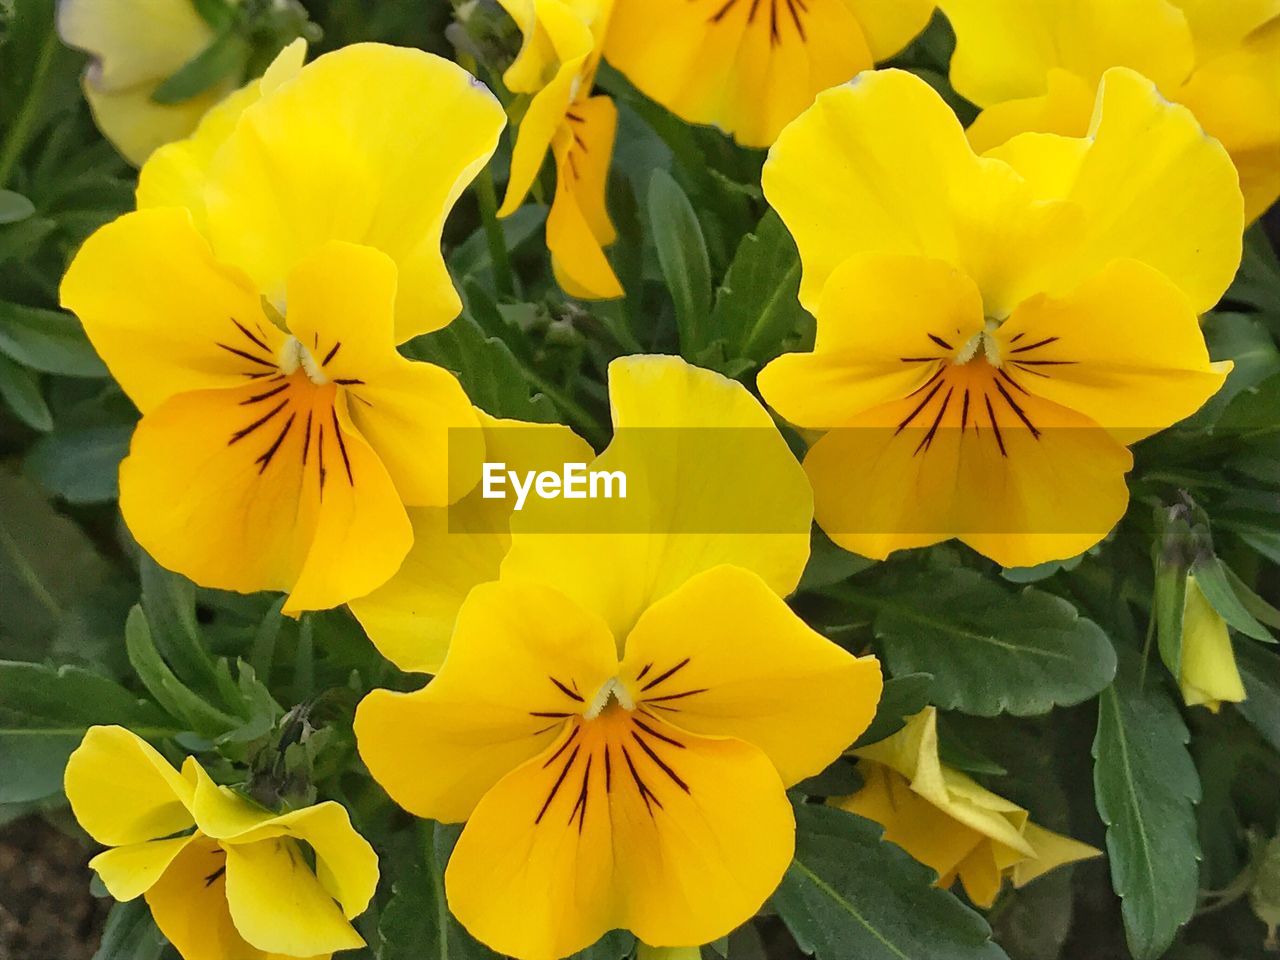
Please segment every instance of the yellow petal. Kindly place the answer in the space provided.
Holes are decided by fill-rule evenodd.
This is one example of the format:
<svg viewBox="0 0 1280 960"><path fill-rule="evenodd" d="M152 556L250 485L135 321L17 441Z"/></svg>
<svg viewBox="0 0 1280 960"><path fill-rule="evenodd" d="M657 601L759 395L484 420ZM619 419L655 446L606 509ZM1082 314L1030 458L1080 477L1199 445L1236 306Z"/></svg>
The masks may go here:
<svg viewBox="0 0 1280 960"><path fill-rule="evenodd" d="M422 690L406 695L376 689L365 698L357 712L355 727L360 753L373 776L400 806L420 816L452 823L466 819L482 796L502 777L552 742L571 717L587 710L591 699L618 670L613 640L603 622L554 590L529 583L505 582L477 585L462 605L447 656L438 675Z"/></svg>
<svg viewBox="0 0 1280 960"><path fill-rule="evenodd" d="M822 288L835 268L857 253L873 252L915 254L955 262L956 243L951 212L955 197L969 187L979 165L953 112L928 85L914 76L896 69L861 74L855 81L820 94L813 106L786 129L770 152L761 177L765 196L787 225L798 245L803 266L800 300L808 309L816 311Z"/></svg>
<svg viewBox="0 0 1280 960"><path fill-rule="evenodd" d="M166 144L153 152L140 171L136 195L138 209L168 206L186 207L202 231L206 223L204 189L218 151L234 130L244 110L300 71L306 54L306 41L299 38L281 50L262 76L227 96L206 112L190 137Z"/></svg>
<svg viewBox="0 0 1280 960"><path fill-rule="evenodd" d="M1190 706L1201 705L1216 713L1222 702L1241 702L1247 698L1237 666L1226 623L1209 602L1192 574L1187 579L1183 618L1182 652L1179 682L1184 701Z"/></svg>
<svg viewBox="0 0 1280 960"><path fill-rule="evenodd" d="M1238 48L1226 50L1203 62L1176 95L1177 100L1191 109L1208 134L1218 139L1230 153L1239 173L1246 204L1246 221L1253 221L1280 195L1280 25L1280 12L1277 18L1244 39ZM1252 5L1244 2L1241 9Z"/></svg>
<svg viewBox="0 0 1280 960"><path fill-rule="evenodd" d="M1021 887L1060 866L1102 856L1101 851L1089 845L1046 829L1032 822L1027 822L1023 836L1034 849L1035 858L1020 861L1012 867L1011 874L1015 887Z"/></svg>
<svg viewBox="0 0 1280 960"><path fill-rule="evenodd" d="M89 866L96 872L113 899L123 902L130 901L143 894L156 884L172 862L192 840L189 835L170 839L154 840L110 848L91 859Z"/></svg>
<svg viewBox="0 0 1280 960"><path fill-rule="evenodd" d="M392 575L410 546L411 529L390 477L367 443L356 433L335 400L335 386L314 387L300 370L276 383L181 394L147 415L136 429L130 453L121 467L121 509L136 539L162 564L206 586L249 592L264 590L291 591L287 611L328 608L373 590Z"/></svg>
<svg viewBox="0 0 1280 960"><path fill-rule="evenodd" d="M207 46L214 38L213 31L188 0L67 0L57 5L57 28L63 42L89 53L93 59L88 73L95 85L107 90L117 90L148 81L163 81Z"/></svg>
<svg viewBox="0 0 1280 960"><path fill-rule="evenodd" d="M133 166L142 166L157 149L186 137L195 129L203 116L234 88L234 81L221 82L206 92L175 104L159 104L151 100L158 84L151 82L120 89L102 89L92 82L90 72L82 85L96 124L104 135Z"/></svg>
<svg viewBox="0 0 1280 960"><path fill-rule="evenodd" d="M995 855L994 848L990 841L979 845L955 869L969 899L978 907L988 909L994 904L1002 886L1003 879Z"/></svg>
<svg viewBox="0 0 1280 960"><path fill-rule="evenodd" d="M194 823L190 810L192 787L155 749L131 732L119 726L94 726L87 731L81 745L70 755L64 775L64 788L76 819L95 840L108 846L125 846L165 837L191 827Z"/></svg>
<svg viewBox="0 0 1280 960"><path fill-rule="evenodd" d="M310 845L315 857L316 875L324 889L341 904L346 917L355 918L367 908L378 880L378 859L372 848L355 830L345 809L339 804L329 801L279 815L258 807L230 788L217 785L201 770L197 770L197 786L194 799L194 813L201 832L217 840L225 847L258 843L286 836Z"/></svg>
<svg viewBox="0 0 1280 960"><path fill-rule="evenodd" d="M1020 0L939 0L938 4L948 18L956 34L956 47L951 66L950 79L958 92L980 106L1043 94L1048 71L1058 67L1075 74L1092 87L1107 68L1118 65L1129 66L1170 90L1190 73L1194 57L1191 36L1185 17L1170 0L1127 0L1123 4L1107 0L1040 0L1029 4Z"/></svg>
<svg viewBox="0 0 1280 960"><path fill-rule="evenodd" d="M457 198L492 154L506 119L499 104L482 85L455 64L422 51L376 44L355 44L321 57L244 111L233 136L224 145L207 191L209 228L219 256L243 267L270 298L280 299L290 268L327 240L339 239L375 247L390 255L400 269L395 334L397 342L446 325L461 309L438 246L444 221ZM406 113L404 103L418 105Z"/></svg>
<svg viewBox="0 0 1280 960"><path fill-rule="evenodd" d="M939 759L935 709L930 707L909 720L904 728L889 738L856 751L862 760L884 765L907 781L912 792L930 803L949 818L989 840L1017 851L1023 856L1032 856L1032 848L1022 837L1021 832L1026 820L1026 813L1022 808L987 790L965 775L944 766ZM938 866L939 872L945 874L953 867ZM902 823L911 826L904 814Z"/></svg>
<svg viewBox="0 0 1280 960"><path fill-rule="evenodd" d="M402 670L435 673L443 663L458 610L472 587L498 578L501 563L509 548L512 499L486 499L479 487L449 508L419 508L408 510L414 533L414 544L400 569L385 585L366 596L350 602L350 608L380 652ZM495 419L477 410L483 428L487 462L524 474L531 470L559 470L566 463L588 463L594 455L590 447L565 426Z"/></svg>
<svg viewBox="0 0 1280 960"><path fill-rule="evenodd" d="M1191 415L1222 386L1231 364L1211 364L1198 320L1184 294L1156 270L1132 260L1116 260L1070 294L1059 298L1035 297L1021 304L996 333L1007 369L1034 383L1035 394L1086 415L1128 445Z"/></svg>
<svg viewBox="0 0 1280 960"><path fill-rule="evenodd" d="M1280 16L1280 0L1236 0L1226 5L1217 0L1171 0L1181 9L1189 24L1199 60L1203 62L1244 42L1247 36L1260 26Z"/></svg>
<svg viewBox="0 0 1280 960"><path fill-rule="evenodd" d="M575 103L567 113L562 127L553 144L557 167L557 189L546 226L547 240L557 280L566 293L582 299L607 299L623 296L623 290L602 249L613 241L617 236L605 204L607 182L617 124L617 111L610 97L600 96Z"/></svg>
<svg viewBox="0 0 1280 960"><path fill-rule="evenodd" d="M614 705L566 735L574 737L574 749L565 738L502 779L479 803L456 845L445 876L450 908L471 933L494 949L525 960L554 960L586 947L612 928L630 929L645 943L662 947L706 942L723 935L755 913L780 880L794 849L794 819L775 769L764 754L741 741L699 738L655 720L639 728L630 713Z"/></svg>
<svg viewBox="0 0 1280 960"><path fill-rule="evenodd" d="M997 102L983 110L967 130L969 141L977 152L986 153L1019 135L1028 132L1050 133L1073 138L1084 137L1089 130L1096 98L1096 84L1087 83L1076 74L1057 68L1051 68L1046 78L1046 92L1042 95Z"/></svg>
<svg viewBox="0 0 1280 960"><path fill-rule="evenodd" d="M818 312L815 352L786 354L770 363L758 376L757 384L765 400L789 422L809 429L830 429L848 423L855 415L877 405L915 394L919 386L928 386L935 367L916 358L937 355L939 345L921 337L919 330L926 329L956 345L964 342L984 328L983 299L973 282L960 270L942 261L893 254L868 254L852 257L833 273L824 290Z"/></svg>
<svg viewBox="0 0 1280 960"><path fill-rule="evenodd" d="M226 861L224 853L215 841L198 836L176 857L160 880L146 892L146 899L156 924L184 960L276 960L246 943L232 921L226 898Z"/></svg>
<svg viewBox="0 0 1280 960"><path fill-rule="evenodd" d="M186 212L176 208L129 213L95 232L81 247L62 280L61 304L79 316L91 341L127 394L145 414L177 393L243 383L274 366L274 354L284 337L263 318L258 295L241 272L218 263ZM146 283L131 283L128 278L146 276Z"/></svg>
<svg viewBox="0 0 1280 960"><path fill-rule="evenodd" d="M590 466L592 470L625 471L628 483L626 500L542 500L528 503L512 520L513 540L501 574L552 584L604 619L620 642L648 606L699 573L726 562L756 572L781 596L793 590L807 558L811 500L803 473L765 410L740 384L674 357L647 356L617 359L610 366L609 386L616 434L610 448Z"/></svg>
<svg viewBox="0 0 1280 960"><path fill-rule="evenodd" d="M720 566L701 574L647 609L628 638L621 676L638 711L701 735L738 738L764 751L788 786L829 766L872 720L882 687L879 664L874 657L855 657L809 628L757 575L739 568Z"/></svg>
<svg viewBox="0 0 1280 960"><path fill-rule="evenodd" d="M934 13L935 0L845 0L857 18L876 62L888 59L902 50L925 28Z"/></svg>
<svg viewBox="0 0 1280 960"><path fill-rule="evenodd" d="M1188 109L1165 100L1148 80L1129 70L1115 68L1104 74L1091 135L1094 143L1085 156L1068 199L1084 208L1084 230L1080 240L1079 277L1087 276L1114 258L1133 258L1154 267L1183 289L1198 314L1214 306L1233 278L1239 263L1244 218L1236 171L1221 144L1205 135Z"/></svg>
<svg viewBox="0 0 1280 960"><path fill-rule="evenodd" d="M416 506L443 506L469 491L479 479L483 445L474 411L455 375L435 365L408 361L395 351L394 310L397 280L396 264L380 250L333 240L320 247L289 273L287 321L291 332L322 366L324 377L344 387L350 399L346 407L357 430L372 447L393 481L403 503Z"/></svg>
<svg viewBox="0 0 1280 960"><path fill-rule="evenodd" d="M1005 566L1023 566L1076 555L1100 540L1123 514L1129 497L1123 476L1133 462L1127 450L1092 420L1034 394L1037 377L996 370L980 359L962 365L943 360L931 385L912 396L876 407L850 420L847 426L824 434L810 449L803 464L814 488L816 521L837 544L865 556L882 559L892 552L956 537ZM929 342L922 333L918 341L927 349Z"/></svg>
<svg viewBox="0 0 1280 960"><path fill-rule="evenodd" d="M512 92L531 93L541 89L554 74L558 62L555 48L546 30L537 24L535 0L499 0L499 4L515 22L523 37L521 50L503 76L503 84Z"/></svg>
<svg viewBox="0 0 1280 960"><path fill-rule="evenodd" d="M818 92L844 82L873 65L873 56L885 58L903 46L926 24L933 5L922 0L894 4L883 0L780 2L760 11L752 0L618 0L606 49L607 58L643 92L688 122L716 125L745 146L764 147L774 142L782 128L810 105Z"/></svg>
<svg viewBox="0 0 1280 960"><path fill-rule="evenodd" d="M513 152L507 190L498 216L506 217L519 208L538 173L554 138L561 129L582 81L582 72L594 45L590 26L561 0L536 0L537 26L547 39L558 63L554 77L531 100L521 122Z"/></svg>
<svg viewBox="0 0 1280 960"><path fill-rule="evenodd" d="M365 942L343 915L342 911L309 868L297 843L289 838L280 837L248 843L223 844L226 857L226 897L231 916L236 928L245 940L260 950L298 957L324 955L334 951L361 947Z"/></svg>
<svg viewBox="0 0 1280 960"><path fill-rule="evenodd" d="M915 859L938 872L942 886L950 886L950 877L974 850L990 842L981 833L955 819L920 795L912 791L910 784L900 773L881 764L864 760L857 767L865 783L854 795L830 801L836 807L881 823L885 828L884 839L904 849Z"/></svg>

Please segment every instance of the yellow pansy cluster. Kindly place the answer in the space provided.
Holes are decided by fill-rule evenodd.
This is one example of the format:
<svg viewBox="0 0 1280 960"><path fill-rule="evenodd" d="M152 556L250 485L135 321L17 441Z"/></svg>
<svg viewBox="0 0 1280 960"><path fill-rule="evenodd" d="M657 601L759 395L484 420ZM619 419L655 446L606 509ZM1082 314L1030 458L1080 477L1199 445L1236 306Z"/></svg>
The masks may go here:
<svg viewBox="0 0 1280 960"><path fill-rule="evenodd" d="M445 327L462 308L440 249L445 217L497 148L507 117L497 98L459 66L421 50L352 44L305 64L301 41L283 50L261 78L156 118L136 105L209 39L184 3L146 6L157 31L124 36L81 1L65 4L65 38L99 55L84 81L100 124L141 167L136 209L93 233L67 270L60 295L142 416L120 471L120 507L131 534L160 564L210 588L283 592L288 615L347 604L380 652L401 670L434 675L416 692L371 691L355 714L358 755L389 797L415 816L464 825L444 876L450 910L476 939L519 960L560 960L619 928L671 956L723 936L761 909L793 859L796 823L786 790L840 758L870 725L882 692L881 666L819 634L786 604L808 562L813 521L839 545L871 559L955 538L1006 567L1070 558L1102 541L1128 508L1129 445L1190 415L1220 388L1231 364L1211 362L1197 318L1219 300L1240 262L1242 229L1278 192L1275 130L1280 9L1250 0L1225 20L1192 0L1036 4L943 0L957 34L954 86L985 110L967 133L940 95L911 72L871 69L905 47L935 12L922 0L501 0L524 39L503 80L522 105L501 216L522 205L550 152L557 171L545 236L559 286L580 299L625 295L605 252L616 236L605 199L619 115L612 97L593 92L604 59L672 113L769 150L761 187L800 249L800 303L818 319L814 349L777 357L758 374L759 400L743 384L670 355L623 356L608 367L614 441L598 455L566 426L500 420L474 407L454 373L398 352L407 339ZM279 814L214 781L193 757L177 771L156 749L121 728L95 727L67 764L66 793L83 828L108 848L92 864L117 900L145 897L161 930L187 960L317 958L364 944L352 925L378 885L377 857L333 801ZM890 738L855 750L864 786L833 804L884 824L887 838L989 907L1007 877L1016 885L1098 851L1035 825L1026 811L941 763L932 707ZM561 523L572 504L543 502L518 515L477 489L486 459L523 470L577 461L625 473L634 487L624 526L606 509L587 527ZM1184 693L1191 704L1242 698L1224 627L1192 582L1187 589ZM1137 18L1168 30L1168 44L1131 43ZM765 404L810 442L798 461ZM646 430L690 438L674 450L645 442Z"/></svg>

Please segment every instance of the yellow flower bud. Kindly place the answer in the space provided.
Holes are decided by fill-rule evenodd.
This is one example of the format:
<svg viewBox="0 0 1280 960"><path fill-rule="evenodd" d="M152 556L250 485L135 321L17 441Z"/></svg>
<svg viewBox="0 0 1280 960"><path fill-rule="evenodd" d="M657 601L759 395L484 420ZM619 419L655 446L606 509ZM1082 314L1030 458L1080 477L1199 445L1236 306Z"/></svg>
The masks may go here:
<svg viewBox="0 0 1280 960"><path fill-rule="evenodd" d="M1179 683L1184 700L1188 706L1202 705L1217 714L1222 701L1241 702L1246 696L1229 637L1226 623L1208 601L1192 574L1187 577L1183 619L1181 665Z"/></svg>

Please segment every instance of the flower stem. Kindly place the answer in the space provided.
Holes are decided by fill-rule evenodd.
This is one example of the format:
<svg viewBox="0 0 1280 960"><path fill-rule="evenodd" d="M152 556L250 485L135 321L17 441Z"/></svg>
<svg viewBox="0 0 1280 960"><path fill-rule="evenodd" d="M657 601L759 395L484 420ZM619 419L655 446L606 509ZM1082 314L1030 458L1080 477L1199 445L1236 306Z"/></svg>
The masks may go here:
<svg viewBox="0 0 1280 960"><path fill-rule="evenodd" d="M479 175L476 181L476 191L483 225L488 245L496 289L500 296L510 296L514 294L514 281L504 233L497 217L496 191L491 170L487 165Z"/></svg>

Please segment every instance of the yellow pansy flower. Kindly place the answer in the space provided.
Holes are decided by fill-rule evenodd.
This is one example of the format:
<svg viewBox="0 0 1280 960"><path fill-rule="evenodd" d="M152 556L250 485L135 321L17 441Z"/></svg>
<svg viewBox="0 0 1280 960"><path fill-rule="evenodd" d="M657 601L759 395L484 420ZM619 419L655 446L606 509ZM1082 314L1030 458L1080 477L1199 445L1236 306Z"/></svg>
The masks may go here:
<svg viewBox="0 0 1280 960"><path fill-rule="evenodd" d="M1085 139L1027 133L980 157L974 154L954 114L924 81L901 71L866 72L851 84L827 92L783 133L764 167L763 190L797 240L803 267L799 299L819 319L814 352L783 355L758 375L761 394L781 415L800 427L825 432L810 448L804 466L814 486L817 522L839 545L871 558L956 537L1005 566L1025 566L1079 554L1104 536L1127 508L1128 444L1188 416L1219 388L1231 364L1211 364L1197 320L1225 291L1241 258L1242 205L1234 169L1222 146L1204 136L1189 111L1162 99L1149 80L1117 68L1104 76L1095 123Z"/></svg>
<svg viewBox="0 0 1280 960"><path fill-rule="evenodd" d="M1187 574L1183 615L1180 674L1178 679L1184 702L1189 706L1203 706L1215 713L1219 712L1222 701L1239 703L1246 699L1246 693L1237 666L1226 622L1209 603L1193 574Z"/></svg>
<svg viewBox="0 0 1280 960"><path fill-rule="evenodd" d="M1006 878L1018 888L1062 865L1102 855L1095 848L1032 823L1026 810L982 787L964 774L939 761L935 709L931 707L911 718L901 731L874 745L855 751L864 784L854 795L832 800L832 805L883 824L886 838L940 874L936 885L947 888L959 879L972 903L985 908L992 906Z"/></svg>
<svg viewBox="0 0 1280 960"><path fill-rule="evenodd" d="M78 822L94 839L110 848L89 862L113 897L121 902L144 896L159 929L185 960L280 960L291 957L326 960L333 952L361 947L365 942L350 922L367 908L378 882L378 859L372 848L353 828L345 808L335 802L326 802L278 815L259 808L227 787L216 785L194 758L187 758L180 774L148 743L119 726L92 727L67 763L64 788Z"/></svg>
<svg viewBox="0 0 1280 960"><path fill-rule="evenodd" d="M555 960L588 946L611 929L626 928L652 947L683 946L714 940L751 916L775 888L793 855L794 821L784 788L826 767L871 721L882 684L876 659L853 657L806 626L779 597L794 588L806 558L809 502L802 475L764 411L740 385L672 358L645 357L614 361L609 382L620 438L593 465L625 466L638 511L653 524L647 532L601 528L563 534L519 513L499 580L474 587L462 605L446 658L434 680L414 694L373 691L356 711L358 749L373 775L399 804L419 816L466 824L444 875L450 908L473 935L499 952L527 960ZM749 522L751 507L779 522L733 529L697 523L720 496L735 501L740 518ZM646 444L629 445L622 427L664 430L688 457L646 458ZM761 473L758 482L733 451L746 445ZM736 468L741 491L717 481ZM728 432L717 448L714 423Z"/></svg>
<svg viewBox="0 0 1280 960"><path fill-rule="evenodd" d="M513 92L533 94L519 127L506 194L498 215L507 217L521 206L550 150L556 160L556 189L546 226L546 240L557 282L569 295L584 299L608 299L623 296L623 290L603 250L617 238L606 205L606 189L617 124L617 110L608 96L591 96L603 41L612 9L612 0L500 0L522 31L524 42L521 53L503 77L506 84Z"/></svg>
<svg viewBox="0 0 1280 960"><path fill-rule="evenodd" d="M1221 140L1238 168L1249 222L1261 214L1280 194L1280 3L1275 0L1050 0L938 0L956 31L957 42L950 77L957 91L985 110L970 129L970 138L981 152L1027 130L1081 136L1089 129L1095 88L1107 67L1128 66L1153 80L1166 97L1190 107L1207 133Z"/></svg>
<svg viewBox="0 0 1280 960"><path fill-rule="evenodd" d="M439 235L448 208L492 150L504 120L497 102L458 67L419 51L363 44L326 56L299 72L300 46L284 53L260 84L226 101L188 142L163 148L142 172L145 207L102 228L83 245L62 281L62 303L79 315L93 344L143 415L121 473L121 510L136 539L162 564L206 586L242 591L287 590L286 613L330 607L370 592L396 572L413 537L405 506L444 506L465 494L478 479L483 448L476 414L454 376L433 364L407 362L394 348L403 338L447 324L459 305L439 250ZM362 92L369 89L427 104L410 122ZM443 145L431 133L438 124L451 133ZM148 177L153 162L164 175ZM121 282L142 274L147 283Z"/></svg>
<svg viewBox="0 0 1280 960"><path fill-rule="evenodd" d="M746 147L767 147L773 143L782 129L812 103L815 95L898 53L927 25L935 7L934 0L618 0L606 48L606 58L640 90L687 122L715 125Z"/></svg>
<svg viewBox="0 0 1280 960"><path fill-rule="evenodd" d="M514 500L485 498L479 484L461 500L447 507L412 507L407 511L413 528L413 544L401 567L390 580L369 595L352 600L347 604L379 651L403 671L435 673L443 662L459 607L473 586L496 579L511 542L510 525ZM484 440L486 462L499 463L523 475L529 471L560 469L564 463L588 463L595 457L591 447L565 426L496 419L477 409Z"/></svg>
<svg viewBox="0 0 1280 960"><path fill-rule="evenodd" d="M193 0L58 0L57 25L62 41L91 55L91 61L82 78L83 90L99 129L131 163L139 167L158 146L189 136L205 113L240 84L240 76L228 76L208 90L176 104L158 104L151 99L158 86L207 47L216 37L211 26L198 14Z"/></svg>

